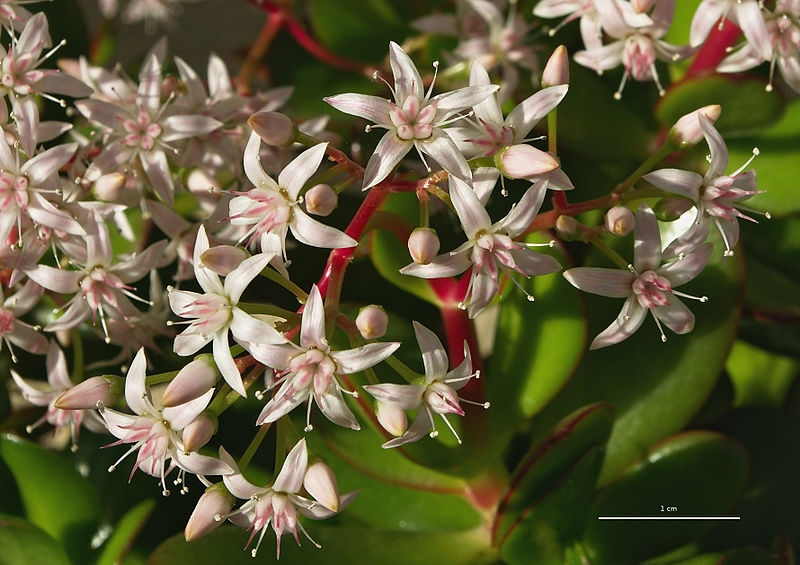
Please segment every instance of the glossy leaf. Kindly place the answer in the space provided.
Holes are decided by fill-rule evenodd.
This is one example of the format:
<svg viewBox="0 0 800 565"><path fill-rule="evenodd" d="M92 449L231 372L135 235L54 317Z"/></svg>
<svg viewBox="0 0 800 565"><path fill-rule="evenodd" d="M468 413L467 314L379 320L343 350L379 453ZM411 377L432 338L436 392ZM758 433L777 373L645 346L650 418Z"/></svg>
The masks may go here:
<svg viewBox="0 0 800 565"><path fill-rule="evenodd" d="M556 426L554 430L532 446L518 464L512 476L508 490L500 503L497 516L493 529L493 537L497 543L502 544L510 531L517 526L524 515L552 490L557 489L567 474L573 471L572 467L589 451L596 447L604 445L608 438L613 422L613 410L607 405L598 404L584 408L566 418ZM591 482L592 487L596 481L596 473Z"/></svg>
<svg viewBox="0 0 800 565"><path fill-rule="evenodd" d="M731 140L728 146L731 165L738 167L751 157L753 147L758 147L760 153L751 166L756 169L759 189L767 192L755 196L747 201L747 205L762 211L768 211L774 215L784 215L800 211L800 201L797 197L797 186L796 179L800 177L800 161L797 157L800 146L800 136L796 135L800 127L800 101L796 100L789 105L783 118L760 136Z"/></svg>
<svg viewBox="0 0 800 565"><path fill-rule="evenodd" d="M71 464L58 455L31 443L10 435L0 436L0 455L14 477L27 519L63 544L70 557L79 561L88 553L90 540L98 517L99 504L90 482L79 474Z"/></svg>
<svg viewBox="0 0 800 565"><path fill-rule="evenodd" d="M507 290L511 294L503 301L495 339L495 348L487 367L486 387L492 406L489 412L491 432L499 449L505 444L503 438L509 436L523 421L539 412L563 386L572 374L586 349L587 323L579 290L564 284L560 272L547 276L535 277L523 282L523 286L537 299L532 303L516 289ZM567 264L564 254L558 252L556 256L563 266Z"/></svg>
<svg viewBox="0 0 800 565"><path fill-rule="evenodd" d="M742 341L736 341L726 364L729 375L735 386L735 406L759 405L772 406L778 408L783 404L788 390L800 370L800 364L797 360L768 352Z"/></svg>
<svg viewBox="0 0 800 565"><path fill-rule="evenodd" d="M108 540L104 545L101 553L96 565L115 565L121 561L127 553L139 532L155 507L155 501L151 499L143 501L131 509L122 517Z"/></svg>
<svg viewBox="0 0 800 565"><path fill-rule="evenodd" d="M592 509L592 517L647 516L725 516L745 483L748 465L747 453L740 444L716 433L700 431L693 431L674 436L655 446L619 480L612 484L599 495ZM691 540L713 524L697 520L605 520L595 519L590 522L584 537L585 544L598 565L638 562L647 557L652 557Z"/></svg>
<svg viewBox="0 0 800 565"><path fill-rule="evenodd" d="M696 315L696 325L692 332L683 336L670 334L666 343L662 343L652 319L646 319L641 328L629 339L619 344L586 353L574 376L533 422L533 433L542 433L566 414L580 406L594 402L607 402L613 406L617 417L607 448L607 454L599 484L606 484L646 451L648 446L682 429L704 403L724 366L728 351L735 337L743 264L741 257L736 256L722 264L721 247L717 244L709 264L700 276L679 290L694 295L709 295L708 303L689 302L689 306ZM621 300L586 295L587 308L590 313L590 336L597 335L619 312Z"/></svg>
<svg viewBox="0 0 800 565"><path fill-rule="evenodd" d="M682 116L706 105L719 104L722 108L722 113L715 125L724 136L749 134L760 131L779 120L784 112L784 100L775 92L766 92L764 80L742 79L716 75L715 76L691 79L671 87L657 106L656 117L664 126L671 127ZM731 163L738 163L734 158Z"/></svg>
<svg viewBox="0 0 800 565"><path fill-rule="evenodd" d="M316 561L334 564L363 565L407 565L411 563L435 563L439 565L455 565L491 563L497 558L489 547L485 530L480 528L464 532L442 533L420 533L381 531L362 528L337 528L313 521L306 526L311 536L323 546L321 550L303 538L301 547L297 547L291 537L284 536L281 544L280 563L284 565L305 565ZM230 526L222 526L207 536L190 544L184 541L182 534L174 536L159 546L147 561L149 565L241 565L253 564L249 551L237 549L243 547L249 534L242 529ZM269 560L273 559L274 541L268 533L258 555Z"/></svg>
<svg viewBox="0 0 800 565"><path fill-rule="evenodd" d="M5 565L70 565L70 561L60 544L43 530L21 519L15 517L0 515L0 561Z"/></svg>

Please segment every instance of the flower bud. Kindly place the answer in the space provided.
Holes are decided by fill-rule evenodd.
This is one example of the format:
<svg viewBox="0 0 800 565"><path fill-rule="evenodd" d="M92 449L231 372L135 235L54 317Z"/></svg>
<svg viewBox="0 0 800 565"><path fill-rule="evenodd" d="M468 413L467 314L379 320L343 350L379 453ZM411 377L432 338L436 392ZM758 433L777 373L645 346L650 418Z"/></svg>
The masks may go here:
<svg viewBox="0 0 800 565"><path fill-rule="evenodd" d="M407 243L408 250L414 262L422 265L429 264L435 257L439 251L440 243L434 229L420 227L415 229L409 237Z"/></svg>
<svg viewBox="0 0 800 565"><path fill-rule="evenodd" d="M297 130L293 121L287 116L281 113L268 111L266 112L258 112L250 116L248 123L255 133L257 133L266 144L273 146L282 146L291 144L294 140Z"/></svg>
<svg viewBox="0 0 800 565"><path fill-rule="evenodd" d="M208 443L216 431L217 423L203 412L196 417L183 429L182 438L185 452L194 452Z"/></svg>
<svg viewBox="0 0 800 565"><path fill-rule="evenodd" d="M659 200L653 207L654 214L659 221L666 222L671 222L676 220L682 216L687 211L695 205L689 199L679 198L675 198L667 197Z"/></svg>
<svg viewBox="0 0 800 565"><path fill-rule="evenodd" d="M548 172L557 168L560 163L550 154L525 144L518 144L506 147L495 154L494 161L496 168L504 175L509 178L528 178Z"/></svg>
<svg viewBox="0 0 800 565"><path fill-rule="evenodd" d="M336 478L331 468L321 459L315 457L310 461L303 479L303 484L306 491L325 508L334 512L338 512L340 508L340 498Z"/></svg>
<svg viewBox="0 0 800 565"><path fill-rule="evenodd" d="M204 267L220 275L225 276L238 267L241 262L251 256L244 248L228 245L219 245L210 248L200 255L200 261Z"/></svg>
<svg viewBox="0 0 800 565"><path fill-rule="evenodd" d="M110 375L92 377L67 390L58 397L54 403L55 407L64 410L81 410L94 409L101 405L107 406L113 404L124 395L125 378Z"/></svg>
<svg viewBox="0 0 800 565"><path fill-rule="evenodd" d="M161 403L165 407L173 407L193 400L208 392L214 385L220 374L211 354L201 354L183 367L169 384L164 392Z"/></svg>
<svg viewBox="0 0 800 565"><path fill-rule="evenodd" d="M338 195L328 184L318 184L309 189L305 195L306 210L311 214L322 216L327 216L338 206Z"/></svg>
<svg viewBox="0 0 800 565"><path fill-rule="evenodd" d="M550 57L542 73L542 86L543 88L565 84L569 84L569 59L567 50L564 45L559 45L554 51Z"/></svg>
<svg viewBox="0 0 800 565"><path fill-rule="evenodd" d="M703 115L706 118L713 124L717 121L721 113L721 105L708 105L683 116L675 124L671 129L669 133L669 139L675 143L681 149L685 149L693 146L700 142L704 137L699 120L699 115Z"/></svg>
<svg viewBox="0 0 800 565"><path fill-rule="evenodd" d="M187 542L193 541L209 533L223 522L235 503L235 498L228 492L223 483L217 483L207 488L198 501L187 523L184 534Z"/></svg>
<svg viewBox="0 0 800 565"><path fill-rule="evenodd" d="M623 237L632 231L635 225L635 219L633 213L629 208L622 206L615 206L608 210L605 217L605 226L609 232L618 237Z"/></svg>
<svg viewBox="0 0 800 565"><path fill-rule="evenodd" d="M109 173L101 176L97 179L92 187L92 194L99 200L107 202L114 202L118 201L122 190L125 186L126 180L126 176L121 173Z"/></svg>
<svg viewBox="0 0 800 565"><path fill-rule="evenodd" d="M377 401L375 408L376 416L380 424L387 432L395 437L403 435L407 429L408 423L405 411L394 405Z"/></svg>
<svg viewBox="0 0 800 565"><path fill-rule="evenodd" d="M631 0L631 4L635 12L640 14L649 11L656 2L656 0Z"/></svg>
<svg viewBox="0 0 800 565"><path fill-rule="evenodd" d="M366 339L374 339L382 337L386 333L388 322L388 316L381 306L374 305L371 305L361 308L355 322L360 334Z"/></svg>
<svg viewBox="0 0 800 565"><path fill-rule="evenodd" d="M578 223L572 216L560 215L555 222L555 230L561 239L567 241L573 241L579 237L580 233L580 229Z"/></svg>

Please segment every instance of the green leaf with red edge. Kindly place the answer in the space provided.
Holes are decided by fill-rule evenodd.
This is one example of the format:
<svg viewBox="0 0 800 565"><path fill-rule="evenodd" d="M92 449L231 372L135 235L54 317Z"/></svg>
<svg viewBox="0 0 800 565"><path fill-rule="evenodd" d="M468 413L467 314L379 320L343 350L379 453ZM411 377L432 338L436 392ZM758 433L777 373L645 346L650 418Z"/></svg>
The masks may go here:
<svg viewBox="0 0 800 565"><path fill-rule="evenodd" d="M72 464L63 458L34 444L11 435L0 436L0 455L14 477L27 518L62 544L71 558L77 562L83 562L88 553L90 540L99 515L99 502L90 482L79 474Z"/></svg>
<svg viewBox="0 0 800 565"><path fill-rule="evenodd" d="M580 291L563 283L562 274L558 272L550 275L534 277L522 282L523 287L537 299L532 303L518 290L512 288L500 307L500 316L496 332L494 351L487 364L486 385L491 406L489 414L492 435L498 448L502 449L508 438L520 424L540 411L564 385L576 368L586 349L587 322ZM554 254L562 265L569 265L568 258L558 246ZM541 243L550 240L542 234L534 234L525 241Z"/></svg>
<svg viewBox="0 0 800 565"><path fill-rule="evenodd" d="M136 537L152 512L156 504L153 499L143 501L132 508L122 517L108 540L103 546L102 552L96 563L100 565L115 565L121 562L130 549Z"/></svg>
<svg viewBox="0 0 800 565"><path fill-rule="evenodd" d="M592 508L592 516L724 516L732 506L745 483L748 469L748 454L738 442L716 433L704 431L691 431L670 438L655 446L621 478L607 487L597 498ZM589 521L583 543L598 565L641 562L645 558L656 556L697 537L709 527L710 523L700 520L670 520L666 521L646 520L596 520Z"/></svg>
<svg viewBox="0 0 800 565"><path fill-rule="evenodd" d="M493 537L496 543L502 544L509 534L521 521L523 516L551 491L556 489L577 463L592 449L606 444L614 419L613 411L609 405L596 404L581 409L564 419L554 429L531 447L516 467L511 479L509 488L499 505L493 531ZM591 483L595 483L599 466L595 471L595 476ZM546 519L546 516L537 514L537 519ZM587 510L591 501L587 500Z"/></svg>
<svg viewBox="0 0 800 565"><path fill-rule="evenodd" d="M722 248L718 236L714 233L715 248L709 264L700 276L679 289L694 296L709 295L708 303L690 301L689 306L696 316L695 330L685 335L670 335L666 343L662 343L654 323L649 318L632 337L619 344L586 353L580 365L568 383L532 421L532 433L544 433L565 415L583 405L594 402L607 402L613 406L617 417L607 448L607 454L599 482L603 485L622 473L627 466L646 452L647 447L681 430L704 404L723 368L736 334L741 299L744 262L739 254L722 263ZM592 336L600 332L619 314L621 300L585 294Z"/></svg>
<svg viewBox="0 0 800 565"><path fill-rule="evenodd" d="M337 527L322 523L309 523L307 527L311 536L323 546L320 550L304 538L299 548L289 536L283 536L279 562L283 565L306 565L313 562L354 565L407 565L411 563L435 563L439 565L455 565L491 563L496 562L496 552L488 546L487 532L482 528L460 532L442 532L428 533L385 531L363 528ZM252 565L253 561L249 551L241 550L250 535L241 528L222 526L207 536L191 543L185 542L182 534L171 537L159 546L148 559L148 565L195 565L200 562L206 565ZM273 559L274 538L268 534L259 552L260 558Z"/></svg>
<svg viewBox="0 0 800 565"><path fill-rule="evenodd" d="M513 565L526 565L534 561L537 565L563 565L571 554L568 552L574 542L581 537L589 517L589 512L595 493L596 480L602 463L603 447L596 444L584 453L570 469L559 478L558 482L521 515L519 521L511 530L501 546L500 551L504 561ZM575 560L578 564L584 561Z"/></svg>
<svg viewBox="0 0 800 565"><path fill-rule="evenodd" d="M722 112L716 124L717 129L725 136L735 135L740 136L761 131L778 121L784 113L785 103L782 97L775 91L769 92L765 90L766 81L758 79L745 79L723 75L695 78L672 86L660 101L656 109L656 117L664 126L671 127L682 116L706 105L719 104L722 108Z"/></svg>
<svg viewBox="0 0 800 565"><path fill-rule="evenodd" d="M34 525L19 518L4 515L0 515L0 561L5 565L70 565L70 561L60 544L44 531Z"/></svg>

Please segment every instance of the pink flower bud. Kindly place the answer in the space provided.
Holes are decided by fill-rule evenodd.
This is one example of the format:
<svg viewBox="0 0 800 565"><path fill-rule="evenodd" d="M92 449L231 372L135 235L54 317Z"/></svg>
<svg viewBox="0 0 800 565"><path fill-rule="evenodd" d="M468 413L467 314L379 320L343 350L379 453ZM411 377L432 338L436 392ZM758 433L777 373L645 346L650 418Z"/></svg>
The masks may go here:
<svg viewBox="0 0 800 565"><path fill-rule="evenodd" d="M126 180L126 176L121 173L110 173L101 176L94 184L92 188L93 195L99 200L110 202L115 202L119 200L121 192L125 186Z"/></svg>
<svg viewBox="0 0 800 565"><path fill-rule="evenodd" d="M633 8L636 13L644 13L651 9L656 2L656 0L631 0L631 4Z"/></svg>
<svg viewBox="0 0 800 565"><path fill-rule="evenodd" d="M185 452L194 452L206 445L213 436L216 431L217 423L203 412L196 417L183 429L182 438Z"/></svg>
<svg viewBox="0 0 800 565"><path fill-rule="evenodd" d="M548 172L557 168L560 163L550 154L525 144L516 144L501 150L494 156L495 165L502 174L509 178L528 178Z"/></svg>
<svg viewBox="0 0 800 565"><path fill-rule="evenodd" d="M680 149L685 149L693 146L700 142L704 137L699 121L698 116L702 114L713 124L717 121L721 113L721 105L709 105L682 116L675 124L669 132L669 136L672 141L678 145Z"/></svg>
<svg viewBox="0 0 800 565"><path fill-rule="evenodd" d="M184 534L187 542L193 541L209 533L223 522L235 503L235 498L227 491L222 483L218 483L209 487L199 499L187 523Z"/></svg>
<svg viewBox="0 0 800 565"><path fill-rule="evenodd" d="M305 195L305 201L307 213L323 216L329 215L338 205L338 195L328 184L318 184L309 189Z"/></svg>
<svg viewBox="0 0 800 565"><path fill-rule="evenodd" d="M200 255L200 260L203 266L220 275L225 276L238 267L241 262L251 256L244 248L227 245L219 245L210 248Z"/></svg>
<svg viewBox="0 0 800 565"><path fill-rule="evenodd" d="M109 375L92 377L67 390L58 397L54 403L55 407L64 410L80 410L95 409L100 405L107 406L113 404L124 395L125 378Z"/></svg>
<svg viewBox="0 0 800 565"><path fill-rule="evenodd" d="M622 206L615 206L608 210L605 217L605 225L608 231L618 237L623 237L632 231L635 225L635 219L632 211L626 207Z"/></svg>
<svg viewBox="0 0 800 565"><path fill-rule="evenodd" d="M338 512L340 507L340 498L336 478L331 468L321 458L314 458L308 465L303 481L303 484L307 492L324 507L334 512Z"/></svg>
<svg viewBox="0 0 800 565"><path fill-rule="evenodd" d="M572 216L560 215L555 222L555 228L560 238L566 241L572 241L578 238L580 234L580 228L577 221Z"/></svg>
<svg viewBox="0 0 800 565"><path fill-rule="evenodd" d="M255 133L257 133L266 144L273 146L282 146L287 145L293 142L297 131L294 122L286 115L276 112L257 112L248 118L248 123Z"/></svg>
<svg viewBox="0 0 800 565"><path fill-rule="evenodd" d="M550 57L542 73L542 86L543 88L565 84L569 84L569 58L567 50L564 45L559 45L554 51Z"/></svg>
<svg viewBox="0 0 800 565"><path fill-rule="evenodd" d="M435 257L439 251L440 243L438 237L433 229L420 227L415 229L409 237L407 242L407 246L410 254L415 263L422 264L429 264Z"/></svg>
<svg viewBox="0 0 800 565"><path fill-rule="evenodd" d="M203 395L214 386L219 375L218 369L211 354L201 354L182 368L166 388L161 401L164 407L171 407L186 403Z"/></svg>
<svg viewBox="0 0 800 565"><path fill-rule="evenodd" d="M387 432L395 437L399 437L404 434L408 427L407 416L403 410L392 404L377 401L375 408L376 417L381 425Z"/></svg>
<svg viewBox="0 0 800 565"><path fill-rule="evenodd" d="M386 333L388 322L388 316L381 306L371 305L366 307L361 308L355 322L360 334L366 339L374 339L382 337Z"/></svg>

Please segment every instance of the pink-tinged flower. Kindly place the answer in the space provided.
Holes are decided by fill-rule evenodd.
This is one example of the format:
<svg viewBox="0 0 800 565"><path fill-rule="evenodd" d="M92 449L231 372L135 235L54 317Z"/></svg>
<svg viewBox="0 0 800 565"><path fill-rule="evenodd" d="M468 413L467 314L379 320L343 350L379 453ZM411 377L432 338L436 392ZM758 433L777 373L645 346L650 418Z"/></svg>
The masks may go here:
<svg viewBox="0 0 800 565"><path fill-rule="evenodd" d="M209 533L223 523L223 517L230 512L235 502L235 498L228 492L223 483L216 483L206 489L198 501L185 527L184 536L187 542L193 541Z"/></svg>
<svg viewBox="0 0 800 565"><path fill-rule="evenodd" d="M538 17L550 19L564 17L560 23L549 30L548 35L553 36L563 27L576 19L580 19L580 29L583 41L587 48L591 49L602 45L602 12L612 9L621 12L626 22L630 25L635 27L648 25L652 22L646 14L636 12L631 4L622 0L613 0L613 5L596 3L595 0L542 0L534 6L533 14Z"/></svg>
<svg viewBox="0 0 800 565"><path fill-rule="evenodd" d="M776 67L787 84L796 92L800 92L800 0L777 0L774 11L763 12L765 23L768 43L772 48L770 57L765 57L762 49L747 37L748 41L744 43L719 64L717 70L721 72L741 72L757 66L766 61L770 61L770 79L766 89L771 92L772 88L774 71Z"/></svg>
<svg viewBox="0 0 800 565"><path fill-rule="evenodd" d="M4 342L9 351L12 360L16 363L17 359L12 345L30 353L39 354L44 353L47 349L47 340L30 325L19 319L37 304L43 292L42 287L30 280L18 291L5 299L0 286L0 347Z"/></svg>
<svg viewBox="0 0 800 565"><path fill-rule="evenodd" d="M278 345L259 343L251 344L250 351L255 359L278 372L277 377L269 388L280 387L263 409L257 420L258 425L274 422L304 402L308 403L306 432L312 430L309 417L313 400L328 419L338 425L356 430L361 427L345 402L342 393L346 392L338 381L337 375L357 373L384 360L400 346L398 342L372 343L349 350L332 351L325 337L325 316L323 300L315 284L310 293L302 314L300 337L300 345L289 342Z"/></svg>
<svg viewBox="0 0 800 565"><path fill-rule="evenodd" d="M559 45L552 53L542 73L542 87L545 88L550 86L569 85L569 57L567 49L564 45Z"/></svg>
<svg viewBox="0 0 800 565"><path fill-rule="evenodd" d="M390 64L394 75L393 102L376 96L348 93L325 98L325 101L340 111L372 121L379 127L387 130L367 164L363 184L365 190L384 180L414 146L421 153L429 154L450 174L467 181L471 181L471 172L464 157L442 128L452 117L482 101L499 88L493 85L466 87L431 98L433 84L425 93L422 79L415 65L398 44L390 42Z"/></svg>
<svg viewBox="0 0 800 565"><path fill-rule="evenodd" d="M732 248L738 243L739 229L737 218L742 218L754 222L756 221L741 210L752 212L738 203L762 192L757 189L756 172L752 169L742 173L758 153L757 149L753 150L753 155L746 163L729 175L725 174L729 158L728 151L724 141L718 131L704 115L700 114L698 120L711 152L710 164L706 174L702 176L696 173L677 169L663 169L643 175L643 179L663 190L689 198L698 207L698 219L702 221L709 217L721 234L726 247L724 255L729 256L733 254Z"/></svg>
<svg viewBox="0 0 800 565"><path fill-rule="evenodd" d="M772 56L772 45L762 11L763 2L756 0L703 0L697 9L691 23L690 34L690 42L693 47L698 47L705 41L713 27L717 25L722 28L726 18L731 20L739 26L752 49L765 60L770 60Z"/></svg>
<svg viewBox="0 0 800 565"><path fill-rule="evenodd" d="M77 144L58 145L27 159L18 147L11 148L4 140L0 140L0 243L5 244L15 226L20 234L29 222L73 235L85 235L84 229L70 214L59 208L44 196L57 193L59 186L56 178L58 169L70 161L77 148Z"/></svg>
<svg viewBox="0 0 800 565"><path fill-rule="evenodd" d="M676 333L681 334L690 332L694 328L695 317L678 297L694 299L705 303L707 298L688 295L673 289L694 279L706 265L714 245L707 243L679 252L682 247L672 244L662 252L661 239L656 218L652 210L643 203L636 212L634 263L626 270L580 267L564 271L564 277L575 287L586 292L603 296L626 299L618 317L592 341L590 349L596 349L621 342L629 337L641 326L648 312L652 314L660 332L662 341L667 341L661 323Z"/></svg>
<svg viewBox="0 0 800 565"><path fill-rule="evenodd" d="M513 109L505 119L497 96L491 95L479 103L473 106L474 118L465 118L446 130L461 151L470 158L493 155L505 146L522 144L532 140L527 137L539 121L555 108L567 94L568 85L560 85L543 89L524 100ZM486 204L501 173L495 168L483 167L475 170L473 177L473 188L481 201ZM569 179L560 168L556 166L543 173L530 178L538 181L547 179L549 188L556 190L565 190L574 188ZM479 62L474 61L470 71L470 86L485 86L490 84L490 78L486 70ZM539 161L543 163L549 162L557 164L557 160L543 151Z"/></svg>
<svg viewBox="0 0 800 565"><path fill-rule="evenodd" d="M260 532L255 548L250 551L254 558L270 524L277 537L276 556L280 558L280 538L285 533L292 534L299 546L298 529L317 547L322 547L313 540L298 519L298 514L317 520L327 518L337 513L318 502L300 494L308 464L308 454L305 440L301 439L288 454L278 475L272 484L259 487L252 484L244 478L233 459L224 449L220 448L220 458L234 469L234 473L222 476L224 483L229 492L239 499L246 500L239 508L220 517L251 531L246 547L250 545L256 535ZM338 505L339 509L345 508L359 492L353 491L342 496Z"/></svg>
<svg viewBox="0 0 800 565"><path fill-rule="evenodd" d="M28 0L0 0L0 25L6 29L17 29L23 25L32 15L28 10L22 7L22 4L28 3Z"/></svg>
<svg viewBox="0 0 800 565"><path fill-rule="evenodd" d="M392 448L416 441L427 435L434 438L438 435L434 421L434 414L441 415L447 426L454 434L459 444L461 440L446 417L447 413L463 416L464 412L459 403L459 398L456 391L463 387L472 377L479 378L479 372L473 373L469 349L465 342L464 351L465 358L459 366L448 372L449 366L448 357L438 337L431 331L415 321L413 325L422 354L425 372L424 383L403 385L393 383L363 386L382 406L389 406L395 411L404 411L417 410L416 418L409 428L401 435L383 444L382 448ZM488 409L488 403L481 405ZM392 434L394 429L386 429Z"/></svg>
<svg viewBox="0 0 800 565"><path fill-rule="evenodd" d="M160 479L163 496L170 494L166 486L166 477L176 466L180 469L178 479L175 484L182 484L182 493L188 490L184 483L185 472L200 475L222 475L234 471L229 465L215 458L185 451L179 432L207 407L213 395L213 389L195 400L173 407L163 408L154 402L145 381L146 360L144 350L140 349L134 358L127 374L125 386L125 397L128 408L136 414L128 415L106 407L100 408L100 413L107 425L109 432L119 439L106 447L127 444L134 444L108 471L112 472L130 454L138 450L137 459L130 476L139 468L143 472Z"/></svg>
<svg viewBox="0 0 800 565"><path fill-rule="evenodd" d="M205 229L202 225L198 232L194 250L194 275L205 294L169 288L169 300L171 309L178 316L189 319L187 328L174 339L174 352L182 356L192 355L213 340L213 357L222 376L232 389L246 397L246 392L239 372L230 351L228 336L229 329L237 343L263 342L278 343L284 339L274 328L246 313L237 306L243 292L252 281L269 263L274 255L265 253L253 256L241 262L238 267L229 273L223 284L217 274L203 267L200 257L210 247Z"/></svg>
<svg viewBox="0 0 800 565"><path fill-rule="evenodd" d="M539 276L556 272L561 268L558 262L551 256L535 252L528 247L536 245L514 240L524 234L541 207L547 187L547 182L532 185L505 218L493 224L488 214L475 193L469 186L457 179L450 178L450 195L468 241L451 252L437 257L427 265L413 263L401 269L401 273L428 279L455 276L471 268L471 276L466 295L462 304L467 305L469 316L473 318L490 304L496 293L500 291L499 275L504 273L516 284L511 272L516 272L526 277ZM530 300L534 298L520 287Z"/></svg>
<svg viewBox="0 0 800 565"><path fill-rule="evenodd" d="M75 294L63 308L63 315L45 327L46 331L68 330L76 327L91 314L95 324L99 315L106 342L110 342L107 317L119 317L125 320L140 313L131 303L130 298L143 302L147 302L133 294L134 288L128 284L139 280L152 269L167 241L161 241L153 244L142 252L124 260L115 263L108 228L103 220L92 211L87 222L86 249L84 257L71 261L79 269L70 271L39 264L25 272L29 277L44 288L60 294Z"/></svg>
<svg viewBox="0 0 800 565"><path fill-rule="evenodd" d="M595 0L604 30L616 40L606 45L587 46L586 50L577 52L574 57L575 61L600 73L622 64L625 69L620 85L613 97L620 99L626 82L630 78L639 81L654 80L661 96L664 92L655 65L657 59L672 62L681 60L689 56L693 50L690 46L674 46L661 39L669 30L674 14L676 0L660 0L651 14L652 23L644 26L632 26L614 0Z"/></svg>
<svg viewBox="0 0 800 565"><path fill-rule="evenodd" d="M33 405L47 407L45 414L36 422L25 429L30 433L34 429L46 421L56 428L69 426L73 449L77 448L81 424L85 426L92 431L98 433L106 429L100 419L93 410L70 410L57 408L54 403L63 393L72 388L65 356L54 340L49 346L46 359L47 375L47 382L35 381L26 381L15 371L11 369L11 376L25 399Z"/></svg>
<svg viewBox="0 0 800 565"><path fill-rule="evenodd" d="M678 119L669 132L669 139L673 141L681 149L686 149L695 145L703 139L704 135L697 116L701 114L713 125L721 114L721 106L715 104L705 106L687 114Z"/></svg>
<svg viewBox="0 0 800 565"><path fill-rule="evenodd" d="M0 94L8 95L13 107L23 146L28 155L32 156L39 129L39 113L33 95L38 95L66 106L66 102L51 95L60 94L76 97L83 97L91 94L92 89L81 81L57 70L46 70L37 68L65 43L63 42L42 56L43 49L51 44L47 19L44 13L38 13L27 20L19 37L7 51L0 45L0 56L2 60L0 82Z"/></svg>
<svg viewBox="0 0 800 565"><path fill-rule="evenodd" d="M97 99L78 100L76 107L88 120L103 129L105 142L99 155L93 159L83 178L92 183L104 174L119 171L127 172L135 162L140 164L146 180L161 200L170 206L174 199L174 183L168 160L175 152L172 142L207 134L222 126L221 122L211 117L198 114L176 114L172 104L173 96L161 104L161 86L162 66L159 57L153 52L145 62L140 71L138 89L135 100L117 99L112 103Z"/></svg>
<svg viewBox="0 0 800 565"><path fill-rule="evenodd" d="M322 143L304 151L281 171L277 182L264 172L260 162L259 152L262 140L256 133L252 133L246 147L244 155L244 167L247 177L256 187L248 192L236 192L229 206L231 224L239 226L251 226L241 241L251 237L247 245L258 237L262 252L267 252L269 247L267 237L271 233L279 239L282 256L286 259L286 234L289 229L297 240L307 245L325 248L345 248L357 246L357 242L343 232L314 220L302 210L300 192L305 184L318 169L324 156L327 144Z"/></svg>

